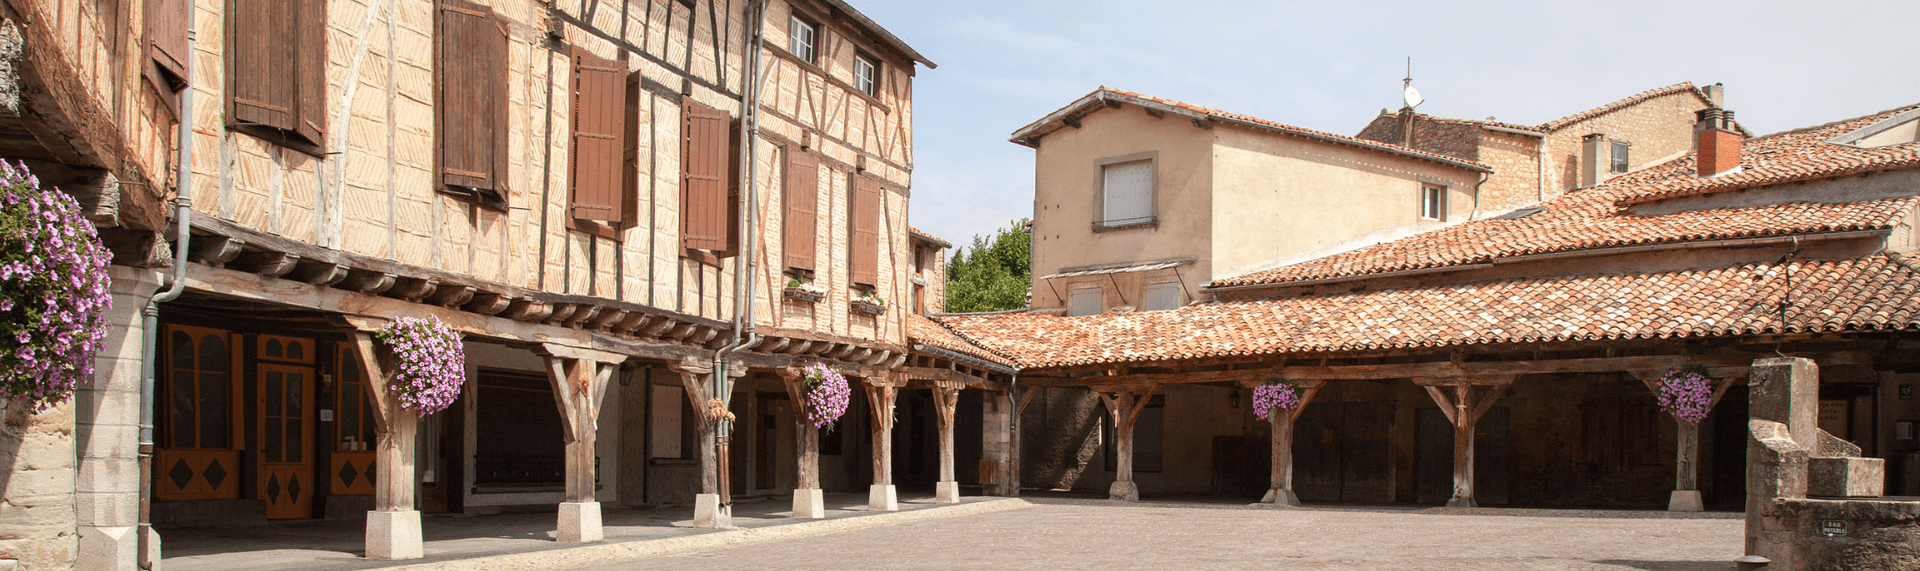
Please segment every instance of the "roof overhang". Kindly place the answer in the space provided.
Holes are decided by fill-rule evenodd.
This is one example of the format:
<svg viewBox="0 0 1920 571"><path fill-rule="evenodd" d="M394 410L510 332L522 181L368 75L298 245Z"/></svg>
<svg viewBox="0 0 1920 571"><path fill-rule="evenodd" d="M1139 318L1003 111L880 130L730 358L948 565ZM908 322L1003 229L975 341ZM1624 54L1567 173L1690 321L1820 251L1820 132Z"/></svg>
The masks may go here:
<svg viewBox="0 0 1920 571"><path fill-rule="evenodd" d="M899 51L909 59L924 65L930 69L938 68L936 64L921 54L885 28L881 26L843 0L824 0L824 2L843 15L849 20L859 25L875 39L891 48Z"/></svg>
<svg viewBox="0 0 1920 571"><path fill-rule="evenodd" d="M1074 268L1040 277L1040 279L1047 279L1152 271L1171 268L1194 263L1196 259L1183 259L1148 262L1143 262L1120 264L1112 264Z"/></svg>

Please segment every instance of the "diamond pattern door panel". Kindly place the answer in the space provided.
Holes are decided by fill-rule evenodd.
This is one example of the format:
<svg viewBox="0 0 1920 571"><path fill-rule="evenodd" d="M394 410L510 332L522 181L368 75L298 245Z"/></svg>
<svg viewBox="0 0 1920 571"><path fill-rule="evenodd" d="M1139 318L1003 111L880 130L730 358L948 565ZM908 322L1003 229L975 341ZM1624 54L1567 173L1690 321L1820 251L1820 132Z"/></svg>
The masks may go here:
<svg viewBox="0 0 1920 571"><path fill-rule="evenodd" d="M259 365L258 386L259 424L257 446L259 463L258 482L259 497L267 502L266 517L287 519L312 517L314 483L313 440L313 369L308 367L264 363Z"/></svg>

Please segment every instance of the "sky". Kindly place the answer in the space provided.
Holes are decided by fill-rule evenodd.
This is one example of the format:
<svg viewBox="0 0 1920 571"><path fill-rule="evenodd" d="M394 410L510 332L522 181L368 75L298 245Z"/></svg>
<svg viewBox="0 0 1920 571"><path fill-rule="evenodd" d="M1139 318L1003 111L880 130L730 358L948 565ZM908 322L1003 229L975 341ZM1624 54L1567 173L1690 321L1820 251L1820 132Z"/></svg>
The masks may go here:
<svg viewBox="0 0 1920 571"><path fill-rule="evenodd" d="M1682 82L1725 84L1727 105L1750 131L1762 134L1860 116L1920 101L1920 1L1478 1L1474 2L1030 0L849 0L853 5L939 66L918 69L914 82L914 157L910 224L962 247L1032 213L1033 150L1008 142L1011 132L1105 85L1303 127L1352 135L1386 108L1397 108L1410 56L1413 82L1425 98L1420 113L1536 125L1650 89Z"/></svg>

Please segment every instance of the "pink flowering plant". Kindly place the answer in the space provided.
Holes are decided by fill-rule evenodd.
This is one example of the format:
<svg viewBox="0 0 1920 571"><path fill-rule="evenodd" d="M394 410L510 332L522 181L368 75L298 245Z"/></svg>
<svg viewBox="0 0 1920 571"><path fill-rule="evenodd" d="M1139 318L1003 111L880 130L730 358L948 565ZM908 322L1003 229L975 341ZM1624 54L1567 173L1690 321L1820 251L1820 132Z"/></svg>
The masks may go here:
<svg viewBox="0 0 1920 571"><path fill-rule="evenodd" d="M1254 389L1253 396L1254 412L1259 419L1268 419L1276 409L1289 410L1299 405L1299 391L1293 384L1282 381L1272 381Z"/></svg>
<svg viewBox="0 0 1920 571"><path fill-rule="evenodd" d="M464 351L459 335L433 316L427 318L403 317L390 322L374 336L391 351L395 361L389 383L402 408L424 417L449 407L459 395L465 378Z"/></svg>
<svg viewBox="0 0 1920 571"><path fill-rule="evenodd" d="M0 400L22 403L36 413L64 402L72 395L78 382L92 375L94 356L103 344L107 329L103 314L111 305L107 268L111 256L100 242L92 224L83 217L76 202L64 193L40 187L39 181L23 166L0 161Z"/></svg>
<svg viewBox="0 0 1920 571"><path fill-rule="evenodd" d="M831 430L833 424L844 414L850 403L851 390L847 380L843 374L834 368L821 363L816 363L805 368L803 376L806 420L816 428L825 427Z"/></svg>
<svg viewBox="0 0 1920 571"><path fill-rule="evenodd" d="M1703 370L1696 367L1687 367L1670 371L1657 382L1660 406L1681 421L1691 425L1696 425L1707 416L1711 408L1713 387L1712 383Z"/></svg>

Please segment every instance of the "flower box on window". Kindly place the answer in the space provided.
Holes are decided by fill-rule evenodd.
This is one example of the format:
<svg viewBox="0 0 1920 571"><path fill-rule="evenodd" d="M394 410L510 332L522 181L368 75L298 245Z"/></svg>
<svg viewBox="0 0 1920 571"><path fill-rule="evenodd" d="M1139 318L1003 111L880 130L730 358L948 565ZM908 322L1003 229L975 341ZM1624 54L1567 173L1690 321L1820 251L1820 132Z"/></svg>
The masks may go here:
<svg viewBox="0 0 1920 571"><path fill-rule="evenodd" d="M888 307L885 300L873 295L867 295L854 298L851 302L851 306L852 310L858 313L864 313L874 315L882 315L886 313Z"/></svg>
<svg viewBox="0 0 1920 571"><path fill-rule="evenodd" d="M828 292L827 288L798 278L790 278L787 282L784 291L784 299L809 303L818 303L824 300Z"/></svg>

